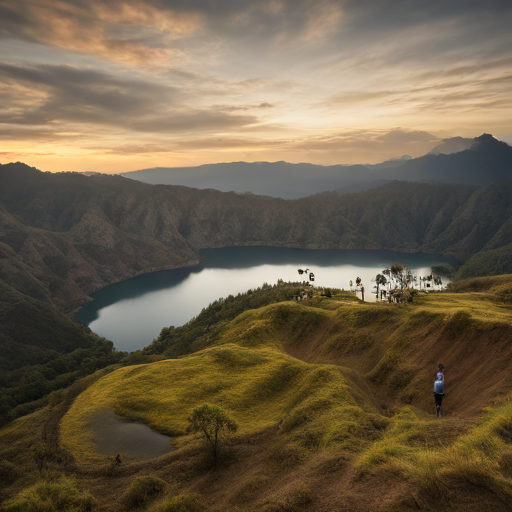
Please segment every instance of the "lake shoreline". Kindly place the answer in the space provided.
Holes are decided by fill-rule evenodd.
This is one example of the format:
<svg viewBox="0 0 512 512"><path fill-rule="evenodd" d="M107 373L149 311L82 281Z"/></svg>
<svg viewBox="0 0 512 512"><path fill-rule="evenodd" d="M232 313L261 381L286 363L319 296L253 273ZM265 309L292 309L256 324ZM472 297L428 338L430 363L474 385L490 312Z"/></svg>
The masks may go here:
<svg viewBox="0 0 512 512"><path fill-rule="evenodd" d="M377 252L382 251L414 255L427 255L444 257L453 259L456 263L453 265L456 269L464 263L451 255L442 253L418 252L406 250L378 249L352 248L338 248L326 247L318 248L290 246L272 246L252 244L240 244L242 245L212 247L202 248L198 249L199 253L206 250L222 249L245 248L253 247L256 248L289 249L320 251L362 251ZM180 265L158 267L146 269L131 276L121 279L115 280L90 292L89 296L77 307L70 311L65 312L66 316L73 319L75 314L82 309L84 305L94 300L93 295L112 286L139 276L167 270L179 269L199 265L206 262L206 257L199 255L199 257Z"/></svg>
<svg viewBox="0 0 512 512"><path fill-rule="evenodd" d="M99 288L93 292L91 292L87 299L82 302L80 306L64 314L70 318L74 319L75 314L83 308L87 304L94 301L93 295L115 285L129 280L139 276L167 270L170 270L184 268L199 265L205 261L201 257L193 262L188 263L181 265L172 266L168 267L166 266L159 268L154 268L149 270L145 270L135 274L132 276L117 280Z"/></svg>
<svg viewBox="0 0 512 512"><path fill-rule="evenodd" d="M75 312L74 320L88 327L96 334L112 341L116 349L130 352L141 349L157 337L163 327L183 325L199 314L202 309L217 300L256 288L264 283L274 283L281 279L286 282L297 280L297 268L310 268L315 275L314 286L349 289L349 282L361 277L365 286L367 297L371 300L374 276L394 263L407 264L422 276L430 274L433 266L454 264L454 258L439 254L357 249L305 249L293 247L253 246L232 246L218 249L202 249L199 257L184 265L142 273L105 287L93 295L94 300L86 302Z"/></svg>

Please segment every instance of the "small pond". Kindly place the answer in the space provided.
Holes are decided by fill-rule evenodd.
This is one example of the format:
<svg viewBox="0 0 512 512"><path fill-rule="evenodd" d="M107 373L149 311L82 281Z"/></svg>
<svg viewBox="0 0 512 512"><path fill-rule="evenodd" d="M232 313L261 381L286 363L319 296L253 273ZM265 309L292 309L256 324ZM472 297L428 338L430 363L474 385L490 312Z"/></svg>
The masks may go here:
<svg viewBox="0 0 512 512"><path fill-rule="evenodd" d="M91 431L98 450L102 455L114 455L121 454L141 460L147 460L156 458L169 452L174 449L170 443L170 437L164 435L154 431L144 424L126 420L118 416L111 410L102 410L95 414L91 419L88 425L89 430Z"/></svg>

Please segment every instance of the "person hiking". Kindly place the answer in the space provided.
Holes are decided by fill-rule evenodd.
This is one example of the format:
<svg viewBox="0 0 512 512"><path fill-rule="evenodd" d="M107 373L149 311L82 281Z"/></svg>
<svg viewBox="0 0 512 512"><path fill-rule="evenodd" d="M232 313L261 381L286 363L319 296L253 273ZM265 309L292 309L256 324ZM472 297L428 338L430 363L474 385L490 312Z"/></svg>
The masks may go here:
<svg viewBox="0 0 512 512"><path fill-rule="evenodd" d="M436 407L436 413L438 417L441 417L441 412L442 400L445 394L444 381L445 380L437 379L434 384L434 395Z"/></svg>

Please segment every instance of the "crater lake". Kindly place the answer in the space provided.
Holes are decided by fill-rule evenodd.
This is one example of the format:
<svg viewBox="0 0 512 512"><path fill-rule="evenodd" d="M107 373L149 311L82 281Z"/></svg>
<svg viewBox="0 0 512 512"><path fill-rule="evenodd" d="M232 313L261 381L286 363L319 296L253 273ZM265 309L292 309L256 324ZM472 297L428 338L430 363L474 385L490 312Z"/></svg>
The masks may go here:
<svg viewBox="0 0 512 512"><path fill-rule="evenodd" d="M377 274L394 263L406 264L420 276L430 275L432 266L453 265L456 261L445 255L401 253L390 251L366 250L330 250L265 247L230 247L226 248L201 250L202 264L143 274L107 287L92 295L93 301L86 303L75 315L75 319L91 328L94 332L114 342L115 349L131 352L147 346L160 332L163 327L184 325L215 300L256 288L264 283L275 284L279 278L285 281L303 281L305 277L298 274L297 269L308 269L315 274L315 286L349 289L349 280L355 284L356 278L360 277L365 288L365 300L375 300L374 279ZM443 285L450 280L443 278Z"/></svg>

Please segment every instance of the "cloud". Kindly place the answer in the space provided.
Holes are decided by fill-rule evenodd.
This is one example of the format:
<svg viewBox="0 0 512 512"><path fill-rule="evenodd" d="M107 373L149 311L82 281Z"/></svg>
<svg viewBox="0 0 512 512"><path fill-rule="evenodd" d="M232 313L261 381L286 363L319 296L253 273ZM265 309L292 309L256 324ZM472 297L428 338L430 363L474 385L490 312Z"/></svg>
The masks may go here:
<svg viewBox="0 0 512 512"><path fill-rule="evenodd" d="M126 144L114 147L104 146L97 146L91 148L102 154L131 155L137 155L161 153L174 153L187 151L224 150L255 149L271 148L280 147L286 145L289 141L278 140L274 140L231 138L210 137L208 138L184 139L173 140L160 144L154 144L150 143L141 145L133 144Z"/></svg>
<svg viewBox="0 0 512 512"><path fill-rule="evenodd" d="M67 66L43 65L28 67L15 66L0 62L0 78L12 88L28 89L33 92L33 103L20 102L19 98L13 98L13 106L0 110L0 123L10 123L18 125L54 125L65 122L78 124L114 126L121 130L129 130L160 133L165 132L219 130L241 127L257 123L257 118L253 116L229 115L225 113L190 107L186 107L184 102L186 95L176 88L168 85L126 77L114 76L104 72Z"/></svg>
<svg viewBox="0 0 512 512"><path fill-rule="evenodd" d="M9 141L17 141L21 142L28 141L34 144L62 141L73 141L82 140L92 135L85 130L75 131L67 131L61 127L33 126L24 126L9 124L0 124L0 140Z"/></svg>
<svg viewBox="0 0 512 512"><path fill-rule="evenodd" d="M220 131L234 129L243 127L257 123L257 118L253 116L236 116L204 110L198 110L196 111L188 111L184 113L177 113L169 115L153 114L155 115L147 115L139 119L134 119L130 121L130 128L136 131L161 133L170 132L177 132L182 134L186 132L197 131Z"/></svg>
<svg viewBox="0 0 512 512"><path fill-rule="evenodd" d="M249 152L264 160L269 153L275 159L289 158L327 162L366 161L427 151L441 128L451 136L464 133L451 131L462 127L466 136L510 125L512 102L509 91L512 73L512 1L463 0L422 2L358 0L48 0L2 0L0 7L0 139L6 143L41 144L33 152L59 151L66 153L98 150L104 155L164 155L179 152L216 160L216 150L225 158L239 159Z"/></svg>
<svg viewBox="0 0 512 512"><path fill-rule="evenodd" d="M395 96L400 93L396 91L345 91L330 97L325 103L329 105L333 104L342 105L354 105L384 98Z"/></svg>
<svg viewBox="0 0 512 512"><path fill-rule="evenodd" d="M258 104L234 105L213 105L211 108L215 110L228 112L243 111L258 109L269 109L274 107L275 105L267 102L263 102Z"/></svg>
<svg viewBox="0 0 512 512"><path fill-rule="evenodd" d="M196 13L179 12L170 8L162 9L158 1L125 0L121 1L99 0L32 0L28 1L12 0L4 0L0 14L0 36L53 45L73 51L137 65L142 65L171 59L179 51L173 47L173 41L196 31L201 25L199 17Z"/></svg>
<svg viewBox="0 0 512 512"><path fill-rule="evenodd" d="M56 153L50 152L43 152L45 153L37 152L0 152L0 158L6 157L7 158L19 158L37 156L48 156L53 155Z"/></svg>
<svg viewBox="0 0 512 512"><path fill-rule="evenodd" d="M212 151L232 151L247 150L295 152L321 152L333 154L348 154L352 152L363 152L381 155L379 158L383 159L403 155L404 143L400 134L411 135L403 138L416 157L427 152L438 143L439 138L421 131L413 132L408 132L397 130L385 133L381 133L368 130L359 130L341 133L334 135L314 137L301 137L289 138L277 137L270 139L252 137L248 138L234 137L198 137L194 138L182 137L157 143L137 144L125 144L112 148L105 146L97 146L93 148L103 153L125 155L156 153L175 153L192 151L197 152Z"/></svg>

